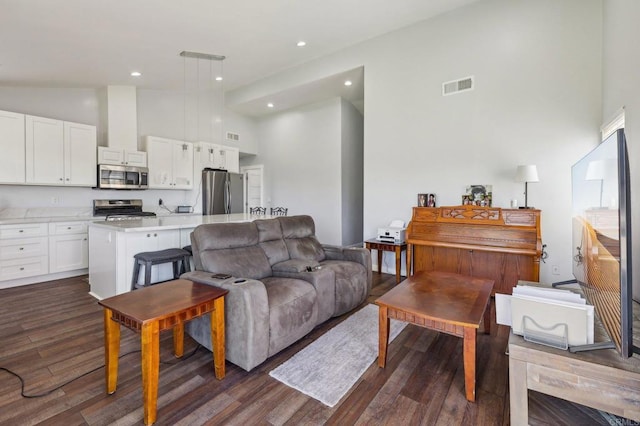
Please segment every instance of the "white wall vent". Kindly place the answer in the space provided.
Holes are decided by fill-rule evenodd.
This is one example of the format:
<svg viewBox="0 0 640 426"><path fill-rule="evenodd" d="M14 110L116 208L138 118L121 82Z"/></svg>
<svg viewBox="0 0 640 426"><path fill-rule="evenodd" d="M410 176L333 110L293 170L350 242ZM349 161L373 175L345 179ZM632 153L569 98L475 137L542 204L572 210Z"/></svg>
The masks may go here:
<svg viewBox="0 0 640 426"><path fill-rule="evenodd" d="M474 77L470 76L457 80L449 81L442 84L442 95L446 96L466 91L473 90L474 86Z"/></svg>
<svg viewBox="0 0 640 426"><path fill-rule="evenodd" d="M226 134L226 138L227 140L236 141L236 142L239 141L240 137L238 133L228 132Z"/></svg>

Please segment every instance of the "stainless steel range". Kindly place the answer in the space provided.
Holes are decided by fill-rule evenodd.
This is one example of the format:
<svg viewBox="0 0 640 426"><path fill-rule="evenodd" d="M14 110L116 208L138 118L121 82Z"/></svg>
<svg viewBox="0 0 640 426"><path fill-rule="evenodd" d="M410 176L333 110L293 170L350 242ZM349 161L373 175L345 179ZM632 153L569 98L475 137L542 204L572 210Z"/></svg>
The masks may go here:
<svg viewBox="0 0 640 426"><path fill-rule="evenodd" d="M146 212L142 210L142 200L138 199L134 199L130 200L93 200L93 216L105 216L106 221L126 220L139 219L145 217L156 217L156 214L152 212Z"/></svg>

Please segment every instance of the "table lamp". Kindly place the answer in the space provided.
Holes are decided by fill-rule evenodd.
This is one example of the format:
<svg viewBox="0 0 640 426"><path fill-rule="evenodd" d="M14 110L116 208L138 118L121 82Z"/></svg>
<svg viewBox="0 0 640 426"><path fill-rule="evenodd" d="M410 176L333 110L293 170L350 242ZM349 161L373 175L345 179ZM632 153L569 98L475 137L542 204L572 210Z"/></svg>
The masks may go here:
<svg viewBox="0 0 640 426"><path fill-rule="evenodd" d="M528 192L528 188L527 186L529 182L539 182L538 174L536 165L520 165L517 167L516 178L516 182L525 182L525 206L519 208L527 209L534 208L528 206L528 198L527 200Z"/></svg>

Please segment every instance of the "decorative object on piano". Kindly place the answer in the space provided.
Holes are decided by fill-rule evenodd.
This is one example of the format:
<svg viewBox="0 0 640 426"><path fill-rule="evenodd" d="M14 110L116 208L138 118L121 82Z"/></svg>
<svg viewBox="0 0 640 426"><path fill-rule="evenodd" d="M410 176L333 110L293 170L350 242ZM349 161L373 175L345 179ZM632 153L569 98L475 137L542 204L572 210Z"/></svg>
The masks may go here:
<svg viewBox="0 0 640 426"><path fill-rule="evenodd" d="M527 186L529 182L539 182L538 174L536 165L520 165L517 167L516 178L516 182L525 182L525 206L519 208L524 209L529 209L534 207L528 206L528 188Z"/></svg>
<svg viewBox="0 0 640 426"><path fill-rule="evenodd" d="M433 193L422 193L418 194L418 207L436 207L436 195Z"/></svg>
<svg viewBox="0 0 640 426"><path fill-rule="evenodd" d="M470 185L466 187L466 194L462 196L462 205L474 205L484 207L492 207L492 185Z"/></svg>

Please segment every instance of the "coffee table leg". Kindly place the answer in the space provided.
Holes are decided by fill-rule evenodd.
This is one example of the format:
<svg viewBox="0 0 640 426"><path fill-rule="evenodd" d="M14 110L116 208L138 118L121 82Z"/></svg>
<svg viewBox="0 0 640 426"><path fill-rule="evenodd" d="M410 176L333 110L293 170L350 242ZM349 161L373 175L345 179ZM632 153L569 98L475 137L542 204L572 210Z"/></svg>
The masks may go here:
<svg viewBox="0 0 640 426"><path fill-rule="evenodd" d="M181 322L173 326L173 336L174 354L176 358L182 357L184 353L184 323Z"/></svg>
<svg viewBox="0 0 640 426"><path fill-rule="evenodd" d="M475 401L476 362L476 338L477 332L476 328L470 327L464 327L463 350L463 354L465 383L466 397L468 401L473 402Z"/></svg>
<svg viewBox="0 0 640 426"><path fill-rule="evenodd" d="M388 345L389 331L390 321L388 317L388 308L385 306L379 306L379 351L378 364L380 368L384 368L386 364L387 350Z"/></svg>
<svg viewBox="0 0 640 426"><path fill-rule="evenodd" d="M105 355L105 368L106 390L108 394L112 394L115 392L117 384L119 348L120 342L120 325L111 319L112 315L112 310L104 307L104 333Z"/></svg>
<svg viewBox="0 0 640 426"><path fill-rule="evenodd" d="M219 297L214 302L214 311L211 312L211 338L213 350L214 370L216 378L220 380L225 377L225 330L224 307L224 297Z"/></svg>
<svg viewBox="0 0 640 426"><path fill-rule="evenodd" d="M157 411L157 401L159 368L159 325L157 321L153 321L142 326L141 335L142 369L143 392L144 408L144 424L149 425L155 423Z"/></svg>

